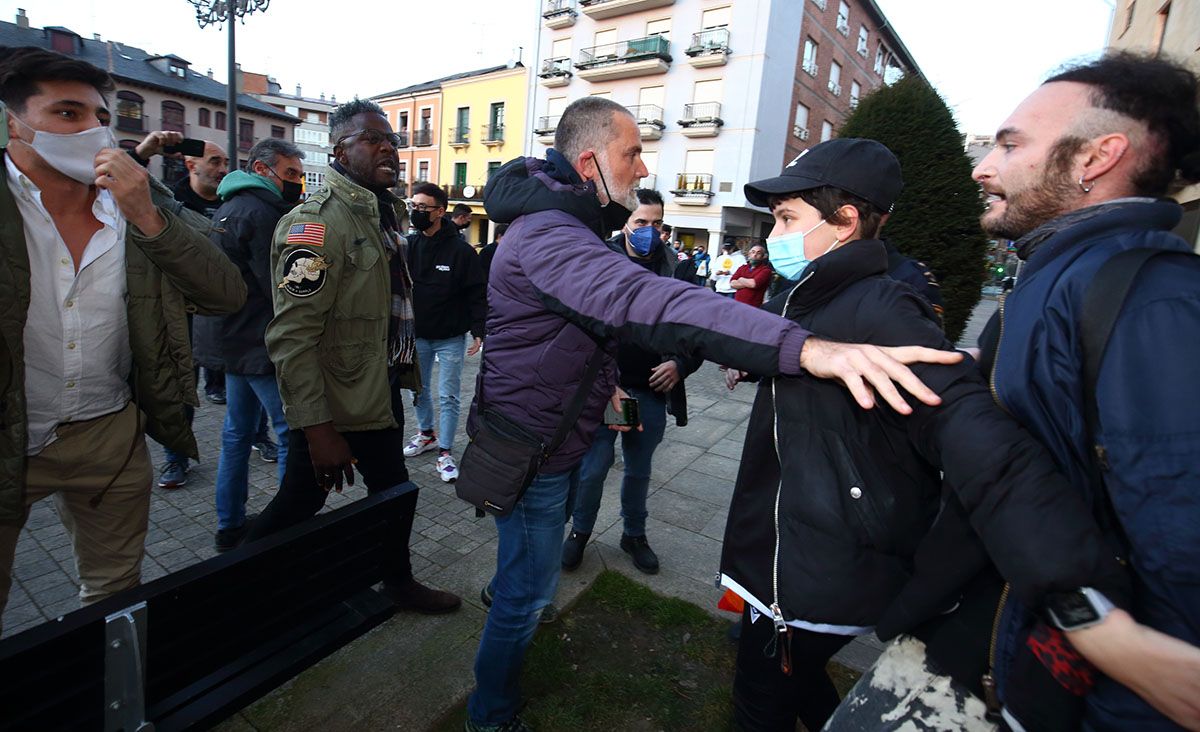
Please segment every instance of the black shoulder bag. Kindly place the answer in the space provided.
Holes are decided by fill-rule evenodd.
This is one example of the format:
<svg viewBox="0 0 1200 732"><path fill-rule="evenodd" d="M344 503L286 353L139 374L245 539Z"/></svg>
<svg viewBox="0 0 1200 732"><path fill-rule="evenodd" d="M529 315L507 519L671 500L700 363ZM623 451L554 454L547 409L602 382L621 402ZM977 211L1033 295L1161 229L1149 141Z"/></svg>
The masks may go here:
<svg viewBox="0 0 1200 732"><path fill-rule="evenodd" d="M598 345L588 363L587 369L550 443L544 442L541 437L487 405L485 395L486 358L482 361L478 392L478 426L463 454L455 487L457 496L480 510L499 516L507 516L537 475L539 469L563 443L580 416L603 359L603 351Z"/></svg>

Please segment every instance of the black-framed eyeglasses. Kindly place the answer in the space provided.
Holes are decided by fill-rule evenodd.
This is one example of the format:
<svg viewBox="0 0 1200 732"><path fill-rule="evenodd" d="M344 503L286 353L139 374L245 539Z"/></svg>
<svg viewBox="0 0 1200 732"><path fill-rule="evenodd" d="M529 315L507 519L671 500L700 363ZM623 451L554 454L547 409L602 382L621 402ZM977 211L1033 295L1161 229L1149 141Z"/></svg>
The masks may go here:
<svg viewBox="0 0 1200 732"><path fill-rule="evenodd" d="M359 137L361 141L370 146L377 146L383 142L386 141L395 148L399 149L401 146L401 137L395 133L385 133L372 128L357 131L344 136L339 139L336 144L340 145L347 140L354 137Z"/></svg>
<svg viewBox="0 0 1200 732"><path fill-rule="evenodd" d="M442 207L438 204L430 205L408 201L407 204L408 211L432 212Z"/></svg>

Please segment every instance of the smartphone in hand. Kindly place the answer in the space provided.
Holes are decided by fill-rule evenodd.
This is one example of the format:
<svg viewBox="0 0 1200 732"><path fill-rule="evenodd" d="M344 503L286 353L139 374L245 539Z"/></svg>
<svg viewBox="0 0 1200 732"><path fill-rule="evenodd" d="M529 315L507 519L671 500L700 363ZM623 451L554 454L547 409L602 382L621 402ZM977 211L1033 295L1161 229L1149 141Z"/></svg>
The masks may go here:
<svg viewBox="0 0 1200 732"><path fill-rule="evenodd" d="M620 398L621 407L619 411L614 409L611 401L607 404L603 419L604 425L625 426L636 427L640 421L638 400L634 398Z"/></svg>
<svg viewBox="0 0 1200 732"><path fill-rule="evenodd" d="M164 146L163 150L164 154L174 154L179 153L191 157L204 157L205 141L197 139L185 138L179 144Z"/></svg>

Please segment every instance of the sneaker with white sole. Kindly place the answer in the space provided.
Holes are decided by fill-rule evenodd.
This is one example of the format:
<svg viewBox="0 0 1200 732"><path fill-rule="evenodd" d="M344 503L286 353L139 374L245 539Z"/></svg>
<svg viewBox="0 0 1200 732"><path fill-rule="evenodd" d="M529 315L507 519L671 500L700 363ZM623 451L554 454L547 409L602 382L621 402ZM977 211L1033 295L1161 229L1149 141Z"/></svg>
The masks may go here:
<svg viewBox="0 0 1200 732"><path fill-rule="evenodd" d="M457 466L453 458L450 454L443 454L438 457L436 465L438 473L442 481L448 483L455 482L458 477L459 473Z"/></svg>
<svg viewBox="0 0 1200 732"><path fill-rule="evenodd" d="M403 449L404 456L410 458L418 455L438 448L437 438L436 435L429 435L419 432L413 436Z"/></svg>

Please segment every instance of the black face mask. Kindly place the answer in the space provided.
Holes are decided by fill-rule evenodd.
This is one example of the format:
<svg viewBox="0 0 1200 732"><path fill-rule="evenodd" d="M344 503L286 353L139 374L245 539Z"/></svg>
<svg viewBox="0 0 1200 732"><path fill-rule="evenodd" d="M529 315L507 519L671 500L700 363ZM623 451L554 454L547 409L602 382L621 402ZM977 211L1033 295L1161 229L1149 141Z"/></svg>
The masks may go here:
<svg viewBox="0 0 1200 732"><path fill-rule="evenodd" d="M284 201L288 203L294 203L299 201L303 192L303 188L300 183L289 181L282 181L282 187L281 196Z"/></svg>
<svg viewBox="0 0 1200 732"><path fill-rule="evenodd" d="M602 208L601 215L602 224L606 232L622 228L628 220L632 212L614 200L609 191L601 168L597 158L596 167L606 194L610 202Z"/></svg>
<svg viewBox="0 0 1200 732"><path fill-rule="evenodd" d="M410 222L413 227L420 231L424 231L430 228L433 222L430 211L412 210L410 213Z"/></svg>
<svg viewBox="0 0 1200 732"><path fill-rule="evenodd" d="M282 186L280 194L283 201L290 203L296 203L300 198L303 192L303 186L299 183L285 180L281 178L275 170L267 168L271 175L278 179Z"/></svg>

